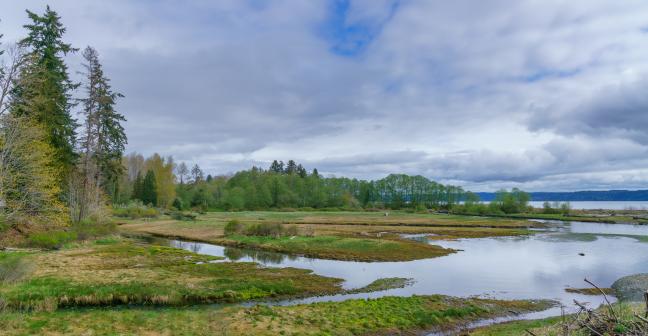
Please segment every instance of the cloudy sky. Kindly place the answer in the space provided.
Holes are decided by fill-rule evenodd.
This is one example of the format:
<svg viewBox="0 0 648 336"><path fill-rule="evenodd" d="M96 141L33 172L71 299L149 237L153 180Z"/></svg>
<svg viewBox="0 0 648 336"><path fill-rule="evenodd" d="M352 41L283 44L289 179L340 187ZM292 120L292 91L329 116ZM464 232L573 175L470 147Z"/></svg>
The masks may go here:
<svg viewBox="0 0 648 336"><path fill-rule="evenodd" d="M122 1L56 1L50 1L68 29L65 39L80 49L89 44L97 48L115 89L127 95L119 104L119 109L128 119L129 152L172 154L177 161L197 162L210 174L224 174L256 165L266 166L274 159L293 159L327 174L364 178L379 178L389 173L421 174L435 180L462 185L477 192L516 186L532 191L626 188L648 188L648 2L641 0L434 1L361 0L353 1L316 0ZM25 7L42 13L46 1L0 1L0 29L6 43L20 39L25 33L21 26L27 22ZM72 72L79 68L80 54L68 57Z"/></svg>

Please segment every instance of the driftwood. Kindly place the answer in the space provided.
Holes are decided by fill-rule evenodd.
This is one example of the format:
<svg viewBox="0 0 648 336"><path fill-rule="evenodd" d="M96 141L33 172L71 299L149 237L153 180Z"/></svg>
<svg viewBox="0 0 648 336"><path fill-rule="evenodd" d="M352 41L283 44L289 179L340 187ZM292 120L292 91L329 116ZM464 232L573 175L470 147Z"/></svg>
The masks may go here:
<svg viewBox="0 0 648 336"><path fill-rule="evenodd" d="M619 314L611 303L604 291L592 282L586 279L584 281L599 291L605 300L606 309L600 309L596 310L588 308L586 304L574 300L574 305L578 308L578 312L567 318L563 311L561 315L560 331L562 336L569 336L578 333L580 336L584 331L586 335L596 336L613 335L642 336L648 335L648 290L644 295L646 303L646 311L644 317L634 313L634 319L621 320ZM529 335L536 336L540 336L529 330L525 330ZM622 326L622 333L617 329Z"/></svg>

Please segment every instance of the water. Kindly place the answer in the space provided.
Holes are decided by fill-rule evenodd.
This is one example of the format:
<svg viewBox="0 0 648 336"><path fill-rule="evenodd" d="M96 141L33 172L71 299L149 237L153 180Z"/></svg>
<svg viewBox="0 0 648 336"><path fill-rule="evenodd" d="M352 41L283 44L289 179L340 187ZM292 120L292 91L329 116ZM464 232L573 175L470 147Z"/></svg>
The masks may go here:
<svg viewBox="0 0 648 336"><path fill-rule="evenodd" d="M199 253L225 257L227 261L254 261L269 267L293 267L313 270L316 274L344 279L344 289L362 287L379 278L394 277L414 278L415 283L409 287L370 293L316 297L282 302L278 304L308 303L322 301L337 301L355 298L374 298L384 296L410 296L414 294L441 294L462 297L476 296L503 299L550 299L559 301L567 307L573 307L573 300L590 303L593 308L603 303L603 296L587 296L565 292L566 287L581 288L590 287L583 280L587 278L601 287L608 287L618 278L631 274L648 272L648 243L640 242L635 236L648 234L648 226L573 222L568 224L549 223L553 226L547 231L530 236L465 239L454 241L430 241L430 243L462 251L443 257L404 262L356 262L327 260L289 256L281 254L228 248L209 244L172 241L172 245ZM547 311L528 316L536 318L560 314L560 308L554 308ZM427 239L420 235L410 235L411 239Z"/></svg>
<svg viewBox="0 0 648 336"><path fill-rule="evenodd" d="M648 210L648 201L571 201L570 204L572 209L576 209L591 210L595 209L618 210L634 209L635 210ZM532 201L528 203L534 207L539 208L543 208L544 201Z"/></svg>

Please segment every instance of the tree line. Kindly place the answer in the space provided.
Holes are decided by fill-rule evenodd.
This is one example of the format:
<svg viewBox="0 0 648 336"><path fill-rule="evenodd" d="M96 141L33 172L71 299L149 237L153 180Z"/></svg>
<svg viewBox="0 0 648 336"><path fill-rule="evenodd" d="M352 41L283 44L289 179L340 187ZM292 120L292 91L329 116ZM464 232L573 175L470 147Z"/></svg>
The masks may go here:
<svg viewBox="0 0 648 336"><path fill-rule="evenodd" d="M0 221L19 231L78 223L104 214L109 199L118 193L119 179L123 172L122 158L127 138L121 123L125 121L125 117L115 110L116 101L123 96L112 89L109 79L103 71L98 52L89 45L83 51L83 80L80 84L71 80L65 56L80 51L64 41L66 30L59 15L48 6L42 14L26 10L30 23L25 25L27 35L14 45L0 45L0 55L3 59L0 75ZM83 120L72 118L72 111L80 112Z"/></svg>
<svg viewBox="0 0 648 336"><path fill-rule="evenodd" d="M421 176L412 176L400 174L393 174L381 179L372 181L339 177L323 177L316 168L309 172L302 165L290 160L286 163L274 160L267 169L256 167L238 172L231 176L206 176L198 165L193 165L191 169L183 162L176 165L172 157L164 158L156 154L146 159L140 154L130 154L124 158L124 166L128 177L120 188L122 192L117 201L121 203L134 200L160 207L172 207L178 209L201 209L250 210L288 208L344 208L348 209L369 208L389 208L394 209L409 208L434 209L449 208L463 200L467 193L460 187L440 184Z"/></svg>

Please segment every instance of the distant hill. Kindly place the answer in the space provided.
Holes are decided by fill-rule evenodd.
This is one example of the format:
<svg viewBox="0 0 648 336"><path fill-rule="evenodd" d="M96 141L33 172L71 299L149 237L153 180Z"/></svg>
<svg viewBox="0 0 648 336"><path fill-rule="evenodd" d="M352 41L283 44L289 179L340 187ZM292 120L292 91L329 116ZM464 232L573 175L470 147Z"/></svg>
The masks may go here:
<svg viewBox="0 0 648 336"><path fill-rule="evenodd" d="M607 191L587 191L565 192L530 192L531 200L534 201L648 201L648 190L611 190ZM481 192L477 193L482 201L492 201L495 197L495 193Z"/></svg>

